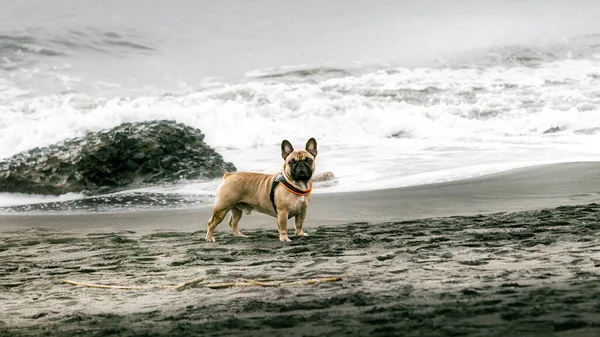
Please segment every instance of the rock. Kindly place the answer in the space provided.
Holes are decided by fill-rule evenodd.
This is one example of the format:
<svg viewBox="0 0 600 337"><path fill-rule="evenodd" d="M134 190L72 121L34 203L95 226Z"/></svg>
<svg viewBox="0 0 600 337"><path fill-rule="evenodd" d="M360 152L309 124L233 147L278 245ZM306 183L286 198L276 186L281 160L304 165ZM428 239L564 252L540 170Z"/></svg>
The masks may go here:
<svg viewBox="0 0 600 337"><path fill-rule="evenodd" d="M402 130L395 132L388 138L411 138L411 134L409 132Z"/></svg>
<svg viewBox="0 0 600 337"><path fill-rule="evenodd" d="M565 129L564 127L560 127L556 126L558 127L552 127L544 131L543 134L558 133L556 132L564 131Z"/></svg>
<svg viewBox="0 0 600 337"><path fill-rule="evenodd" d="M329 181L335 179L335 177L333 173L329 171L317 175L313 177L312 176L312 181L315 182L322 182Z"/></svg>
<svg viewBox="0 0 600 337"><path fill-rule="evenodd" d="M57 195L72 192L83 192L90 195L117 191L127 188L176 182L182 179L210 179L222 176L226 172L236 171L235 165L225 162L220 154L203 142L204 136L200 130L170 121L152 121L140 123L126 123L108 131L89 133L81 138L67 140L44 148L36 148L19 154L0 162L0 192L10 192Z"/></svg>

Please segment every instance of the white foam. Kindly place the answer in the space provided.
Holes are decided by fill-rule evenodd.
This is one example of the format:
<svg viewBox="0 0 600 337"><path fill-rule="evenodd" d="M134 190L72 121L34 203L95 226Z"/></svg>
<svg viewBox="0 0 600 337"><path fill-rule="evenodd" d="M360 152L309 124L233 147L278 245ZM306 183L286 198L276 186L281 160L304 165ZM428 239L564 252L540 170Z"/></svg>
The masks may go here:
<svg viewBox="0 0 600 337"><path fill-rule="evenodd" d="M80 194L73 193L69 193L59 196L33 195L17 193L0 193L0 207L17 206L19 205L34 204L75 200L84 198L84 196Z"/></svg>
<svg viewBox="0 0 600 337"><path fill-rule="evenodd" d="M600 60L563 60L543 64L538 67L515 67L415 69L384 69L359 75L294 81L283 78L250 78L240 83L204 83L201 90L181 95L123 97L92 97L76 94L36 96L11 86L10 82L0 82L0 158L39 146L46 146L71 137L81 136L88 132L111 128L123 123L160 119L172 119L201 129L206 135L206 141L242 170L277 171L281 164L278 145L285 137L301 147L308 137L317 137L320 146L319 171L333 171L339 180L337 184L321 191L342 191L391 187L458 178L536 163L598 159L597 146L600 140ZM180 189L189 192L209 191L215 186L202 184Z"/></svg>

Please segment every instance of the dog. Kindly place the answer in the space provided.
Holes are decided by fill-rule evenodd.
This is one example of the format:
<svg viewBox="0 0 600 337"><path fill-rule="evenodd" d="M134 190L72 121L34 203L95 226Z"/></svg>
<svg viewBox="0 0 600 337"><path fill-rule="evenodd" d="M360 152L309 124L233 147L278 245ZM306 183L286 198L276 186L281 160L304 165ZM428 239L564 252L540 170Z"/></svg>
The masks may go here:
<svg viewBox="0 0 600 337"><path fill-rule="evenodd" d="M217 190L212 215L208 222L208 228L205 239L210 242L216 242L213 234L215 229L223 220L227 213L231 211L229 223L234 236L245 237L239 230L238 225L243 213L249 214L253 210L276 217L279 234L279 240L283 242L290 242L287 232L288 219L295 218L296 236L309 236L302 228L311 198L312 184L311 178L315 169L315 159L317 155L317 141L311 137L307 142L304 150L295 150L289 141L283 140L281 144L281 152L284 162L282 171L275 175L247 172L225 173L223 182Z"/></svg>

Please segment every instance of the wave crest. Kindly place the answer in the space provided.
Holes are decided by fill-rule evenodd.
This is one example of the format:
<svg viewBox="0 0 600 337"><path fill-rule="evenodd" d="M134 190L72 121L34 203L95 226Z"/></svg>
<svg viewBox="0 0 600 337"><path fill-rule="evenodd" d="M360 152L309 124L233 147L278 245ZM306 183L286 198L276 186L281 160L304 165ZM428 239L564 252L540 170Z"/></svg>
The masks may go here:
<svg viewBox="0 0 600 337"><path fill-rule="evenodd" d="M118 57L126 56L133 53L151 53L156 51L155 47L143 40L134 32L126 34L92 29L76 31L72 30L56 34L48 34L42 31L31 29L23 32L12 32L0 35L0 69L8 71L14 70L41 62L46 58L63 57L71 56L82 51L90 51Z"/></svg>

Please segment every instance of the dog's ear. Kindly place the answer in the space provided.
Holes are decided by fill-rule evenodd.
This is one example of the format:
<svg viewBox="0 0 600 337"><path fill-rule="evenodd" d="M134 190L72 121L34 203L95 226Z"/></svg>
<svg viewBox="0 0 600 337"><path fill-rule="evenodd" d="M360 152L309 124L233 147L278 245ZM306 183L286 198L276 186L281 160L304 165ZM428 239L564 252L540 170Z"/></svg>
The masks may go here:
<svg viewBox="0 0 600 337"><path fill-rule="evenodd" d="M292 144L287 140L283 140L281 144L281 146L282 156L284 160L294 151Z"/></svg>
<svg viewBox="0 0 600 337"><path fill-rule="evenodd" d="M312 155L315 157L316 157L317 153L317 143L315 139L313 138L311 138L307 141L306 146L306 151L307 151Z"/></svg>

